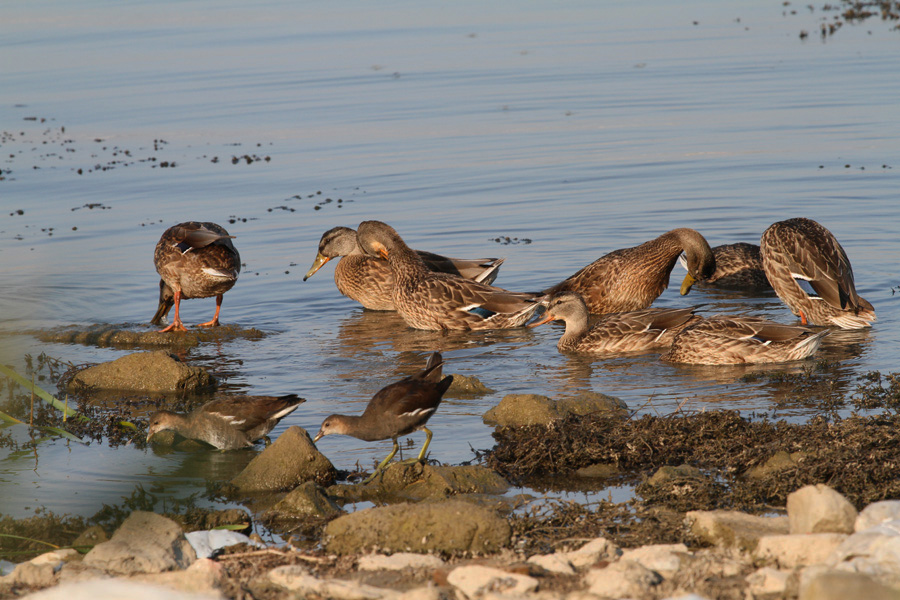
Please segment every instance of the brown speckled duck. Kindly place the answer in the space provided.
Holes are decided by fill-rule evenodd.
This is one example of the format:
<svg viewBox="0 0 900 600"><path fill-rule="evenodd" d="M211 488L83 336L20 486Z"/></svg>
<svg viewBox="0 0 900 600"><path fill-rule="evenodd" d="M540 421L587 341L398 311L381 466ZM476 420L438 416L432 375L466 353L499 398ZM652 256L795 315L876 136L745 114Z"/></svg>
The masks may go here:
<svg viewBox="0 0 900 600"><path fill-rule="evenodd" d="M686 255L688 272L681 286L681 295L688 294L694 281L707 278L714 272L716 265L712 251L704 237L694 229L680 228L668 232L639 246L613 251L596 260L565 280L545 290L544 294L548 296L564 291L572 291L580 294L592 314L635 311L648 307L667 287L670 274L678 257L683 251Z"/></svg>
<svg viewBox="0 0 900 600"><path fill-rule="evenodd" d="M150 323L159 325L174 304L175 309L172 323L161 331L186 331L179 314L181 299L216 297L216 309L213 319L197 326L204 327L214 327L219 325L219 314L224 293L233 287L240 271L240 257L227 231L216 223L191 221L175 225L164 232L156 247L154 257L155 267L161 278L159 306Z"/></svg>
<svg viewBox="0 0 900 600"><path fill-rule="evenodd" d="M816 332L803 327L785 325L760 318L718 316L705 319L685 329L675 336L670 350L660 358L669 362L708 365L774 363L806 359L817 351L824 336L828 334L828 329Z"/></svg>
<svg viewBox="0 0 900 600"><path fill-rule="evenodd" d="M416 329L433 330L475 330L512 328L524 325L534 314L540 306L535 300L540 294L512 292L450 274L431 272L416 252L409 248L393 228L381 221L365 221L356 229L360 246L367 254L388 260L394 279L392 299L397 311L408 325Z"/></svg>
<svg viewBox="0 0 900 600"><path fill-rule="evenodd" d="M772 224L763 234L761 240L761 255L765 272L776 293L800 319L801 323L855 329L867 327L876 319L873 305L856 293L852 268L844 250L830 231L815 221L805 218L794 218Z"/></svg>
<svg viewBox="0 0 900 600"><path fill-rule="evenodd" d="M228 450L248 447L268 434L282 418L294 411L304 400L293 393L282 396L254 396L225 398L208 402L187 415L166 411L159 411L151 415L147 434L148 441L156 434L165 430L171 430L186 438L202 441L222 450Z"/></svg>
<svg viewBox="0 0 900 600"><path fill-rule="evenodd" d="M393 278L389 264L381 258L365 254L358 245L356 231L346 227L335 227L322 234L315 260L302 280L306 281L331 259L341 257L335 268L334 281L340 293L360 303L366 309L382 311L394 311L395 307L391 298ZM490 285L496 278L500 267L503 262L503 258L464 259L450 258L424 251L415 251L431 271L449 273Z"/></svg>
<svg viewBox="0 0 900 600"><path fill-rule="evenodd" d="M393 458L399 449L397 438L419 430L426 432L426 439L416 460L420 462L424 459L433 434L425 425L438 407L444 394L452 382L453 376L442 377L443 360L440 353L434 353L429 358L423 371L385 387L374 395L361 416L354 416L334 414L325 419L313 441L316 442L326 435L335 434L349 435L365 441L393 439L393 450L378 466L375 471L365 482L371 481Z"/></svg>
<svg viewBox="0 0 900 600"><path fill-rule="evenodd" d="M599 354L609 354L650 351L670 346L675 335L690 325L702 319L694 313L694 308L668 309L647 309L622 313L613 313L603 316L594 326L589 326L589 313L581 297L573 292L560 292L549 299L546 312L541 320L528 325L534 327L555 320L565 321L565 332L556 345L559 351Z"/></svg>
<svg viewBox="0 0 900 600"><path fill-rule="evenodd" d="M731 244L721 245L711 248L715 259L716 268L712 275L704 279L697 279L695 285L701 288L705 287L734 290L763 291L772 289L765 274L758 245L743 242ZM687 270L687 262L683 254L678 259Z"/></svg>

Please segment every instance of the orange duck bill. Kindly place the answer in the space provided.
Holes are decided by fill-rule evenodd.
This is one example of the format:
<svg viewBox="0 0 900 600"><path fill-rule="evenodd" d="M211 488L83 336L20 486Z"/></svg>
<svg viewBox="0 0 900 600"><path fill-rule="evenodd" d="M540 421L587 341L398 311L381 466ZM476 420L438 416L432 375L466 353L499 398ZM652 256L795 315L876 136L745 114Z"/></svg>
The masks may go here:
<svg viewBox="0 0 900 600"><path fill-rule="evenodd" d="M528 328L533 328L546 323L553 321L558 319L553 314L547 311L539 321L536 321L527 325Z"/></svg>
<svg viewBox="0 0 900 600"><path fill-rule="evenodd" d="M316 257L311 267L303 278L303 281L305 281L312 276L323 266L332 258L322 255L320 252Z"/></svg>

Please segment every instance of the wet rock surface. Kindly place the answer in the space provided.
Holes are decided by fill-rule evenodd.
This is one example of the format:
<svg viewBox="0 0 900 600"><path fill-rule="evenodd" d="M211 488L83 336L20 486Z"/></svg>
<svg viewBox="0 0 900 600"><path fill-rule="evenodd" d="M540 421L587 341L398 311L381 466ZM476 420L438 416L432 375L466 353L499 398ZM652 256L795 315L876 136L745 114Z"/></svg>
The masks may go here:
<svg viewBox="0 0 900 600"><path fill-rule="evenodd" d="M175 393L184 394L213 389L216 384L215 379L201 367L187 365L175 356L164 351L155 351L127 355L115 360L84 369L73 376L68 386L71 391L79 391L85 388L103 390L122 390L151 393Z"/></svg>
<svg viewBox="0 0 900 600"><path fill-rule="evenodd" d="M245 328L235 325L223 325L218 327L192 328L185 332L173 332L161 333L155 328L147 330L144 324L98 324L91 326L75 326L32 332L39 340L50 343L74 343L93 346L127 348L166 348L179 349L190 348L206 342L220 342L236 339L261 339L266 335L263 331L253 328Z"/></svg>
<svg viewBox="0 0 900 600"><path fill-rule="evenodd" d="M500 427L519 427L529 425L540 425L547 426L570 415L620 415L625 416L626 404L617 398L598 393L590 392L571 398L556 400L538 394L510 394L504 397L499 404L485 413L483 419L485 423Z"/></svg>
<svg viewBox="0 0 900 600"><path fill-rule="evenodd" d="M331 462L317 450L308 433L300 427L291 426L281 434L278 439L252 460L245 469L231 481L238 494L253 492L289 490L302 483L312 481L321 485L327 485L333 482L335 477L335 469Z"/></svg>

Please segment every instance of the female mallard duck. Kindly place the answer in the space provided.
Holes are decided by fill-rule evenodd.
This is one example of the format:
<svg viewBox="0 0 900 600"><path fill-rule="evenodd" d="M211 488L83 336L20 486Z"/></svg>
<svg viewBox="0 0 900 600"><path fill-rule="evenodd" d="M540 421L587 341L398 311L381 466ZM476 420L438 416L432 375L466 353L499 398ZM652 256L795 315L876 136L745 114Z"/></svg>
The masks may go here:
<svg viewBox="0 0 900 600"><path fill-rule="evenodd" d="M167 411L159 411L151 415L147 434L148 441L156 434L165 430L171 430L186 438L203 441L219 449L226 450L248 447L268 434L283 417L291 413L305 400L294 394L289 394L280 397L264 396L237 397L214 400L203 405L187 415L183 415Z"/></svg>
<svg viewBox="0 0 900 600"><path fill-rule="evenodd" d="M697 279L695 284L699 287L711 287L723 289L760 291L772 289L764 271L760 254L760 247L754 244L744 243L737 243L717 246L712 248L716 266L715 270L712 275L705 279ZM678 258L683 267L687 268L687 262L683 254Z"/></svg>
<svg viewBox="0 0 900 600"><path fill-rule="evenodd" d="M559 351L566 351L597 354L608 354L647 351L670 346L675 335L688 326L702 319L694 314L694 308L670 309L650 309L605 315L593 327L589 327L589 313L581 297L573 292L560 292L549 299L547 310L542 319L528 326L533 327L555 320L565 321L565 331L557 345Z"/></svg>
<svg viewBox="0 0 900 600"><path fill-rule="evenodd" d="M794 218L772 224L763 234L761 240L761 255L765 272L776 293L795 315L799 316L802 324L833 325L847 329L867 328L876 318L873 305L857 294L850 262L844 250L830 231L815 221L804 218ZM800 282L806 282L813 293L807 292Z"/></svg>
<svg viewBox="0 0 900 600"><path fill-rule="evenodd" d="M360 247L369 255L380 256L388 261L394 280L392 299L397 311L408 325L416 329L435 330L474 330L512 328L521 326L531 318L541 304L535 301L539 294L513 292L446 273L431 272L416 252L409 248L393 228L380 221L365 221L358 227L357 234Z"/></svg>
<svg viewBox="0 0 900 600"><path fill-rule="evenodd" d="M155 249L154 261L157 272L161 275L159 306L150 324L160 324L173 304L175 308L172 324L160 331L187 331L179 316L180 300L216 296L216 310L212 320L197 326L202 327L214 327L219 325L219 314L224 293L233 287L240 271L240 256L226 230L217 224L209 222L186 222L171 227L164 232Z"/></svg>
<svg viewBox="0 0 900 600"><path fill-rule="evenodd" d="M548 296L563 291L572 291L580 294L592 314L635 311L648 307L667 287L670 274L679 255L683 252L687 255L688 272L681 286L681 295L688 294L694 281L705 279L714 272L716 265L714 256L707 242L701 234L692 229L680 228L668 232L639 246L613 251L594 261L565 280L545 290L544 294Z"/></svg>
<svg viewBox="0 0 900 600"><path fill-rule="evenodd" d="M806 328L781 324L755 317L739 317L718 316L705 319L685 329L675 336L670 350L660 357L669 362L710 365L774 363L801 360L813 355L819 347L822 338L829 333L827 329L816 333Z"/></svg>
<svg viewBox="0 0 900 600"><path fill-rule="evenodd" d="M303 279L305 281L314 274L328 261L337 257L342 257L335 268L334 279L340 293L360 303L366 309L382 311L394 311L395 307L391 298L393 279L390 267L385 260L365 254L358 245L356 231L346 227L336 227L322 234L315 260ZM429 270L453 274L490 285L496 278L503 259L494 258L476 259L462 259L450 258L424 251L416 251Z"/></svg>
<svg viewBox="0 0 900 600"><path fill-rule="evenodd" d="M382 471L399 450L397 438L422 429L426 434L426 439L416 460L420 462L424 459L433 434L425 425L438 407L444 394L452 382L453 376L442 377L443 362L440 353L434 353L428 360L423 371L387 386L374 395L361 416L354 416L334 414L325 419L312 442L316 442L326 435L335 434L349 435L365 441L393 439L393 450L378 466L366 483Z"/></svg>

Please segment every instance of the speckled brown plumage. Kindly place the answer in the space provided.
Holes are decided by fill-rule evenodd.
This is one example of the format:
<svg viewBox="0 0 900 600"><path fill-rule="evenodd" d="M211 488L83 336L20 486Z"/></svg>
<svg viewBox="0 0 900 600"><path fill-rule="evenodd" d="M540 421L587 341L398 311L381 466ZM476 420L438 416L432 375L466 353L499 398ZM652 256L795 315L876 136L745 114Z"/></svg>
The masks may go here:
<svg viewBox="0 0 900 600"><path fill-rule="evenodd" d="M822 338L828 334L827 330L816 332L803 327L785 325L759 318L718 316L705 319L685 329L675 336L670 350L661 357L663 361L707 365L773 363L800 360L810 357L818 350Z"/></svg>
<svg viewBox="0 0 900 600"><path fill-rule="evenodd" d="M367 255L359 247L355 230L345 227L336 227L325 232L320 239L317 255L310 269L304 277L304 281L317 272L325 263L334 258L341 257L335 268L334 281L340 293L358 302L369 310L392 311L396 309L391 298L393 283L393 278L388 262L382 258ZM448 273L489 284L495 280L504 258L466 259L451 258L424 251L416 251L431 271Z"/></svg>
<svg viewBox="0 0 900 600"><path fill-rule="evenodd" d="M388 261L394 278L392 299L397 311L408 325L416 329L435 330L476 330L521 327L531 318L540 305L534 301L538 294L513 292L449 274L431 272L417 253L409 248L393 228L379 221L364 221L358 228L357 235L360 246L367 254L384 258Z"/></svg>
<svg viewBox="0 0 900 600"><path fill-rule="evenodd" d="M564 291L572 291L580 294L592 315L639 310L648 307L667 287L670 274L679 255L684 252L687 256L688 275L681 289L683 295L687 294L694 280L706 278L715 271L715 259L709 246L703 236L693 229L683 228L670 231L639 246L613 251L596 260L565 280L545 290L544 294L548 296Z"/></svg>
<svg viewBox="0 0 900 600"><path fill-rule="evenodd" d="M854 329L868 327L876 318L873 306L856 292L852 267L844 250L830 231L815 221L805 218L794 218L775 223L764 232L761 239L761 253L764 270L777 295L803 323ZM807 293L805 286L813 293Z"/></svg>
<svg viewBox="0 0 900 600"><path fill-rule="evenodd" d="M757 291L772 290L764 271L758 245L742 242L713 247L712 251L715 258L716 268L710 277L696 280L695 285L702 288L712 288L736 290ZM682 266L687 266L683 254L680 258Z"/></svg>
<svg viewBox="0 0 900 600"><path fill-rule="evenodd" d="M206 403L187 415L166 411L159 411L150 416L147 437L148 441L156 434L165 430L171 430L186 438L202 441L222 450L236 449L251 446L253 442L267 435L283 417L292 412L305 400L294 394L281 396L245 396L219 399Z"/></svg>
<svg viewBox="0 0 900 600"><path fill-rule="evenodd" d="M666 309L647 309L622 313L611 313L603 316L594 326L589 326L589 313L581 297L573 292L560 292L549 299L546 312L541 320L530 325L534 327L553 320L565 321L565 331L557 345L559 351L598 354L610 354L658 350L670 346L675 335L690 325L702 319L694 313L694 308Z"/></svg>
<svg viewBox="0 0 900 600"><path fill-rule="evenodd" d="M180 300L216 296L216 311L212 320L197 326L218 326L218 320L223 294L234 286L240 271L240 257L227 231L216 223L191 221L178 224L166 230L161 237L155 249L154 264L161 278L160 287L159 306L150 323L160 324L174 304L175 312L172 323L161 331L186 330L179 316Z"/></svg>

